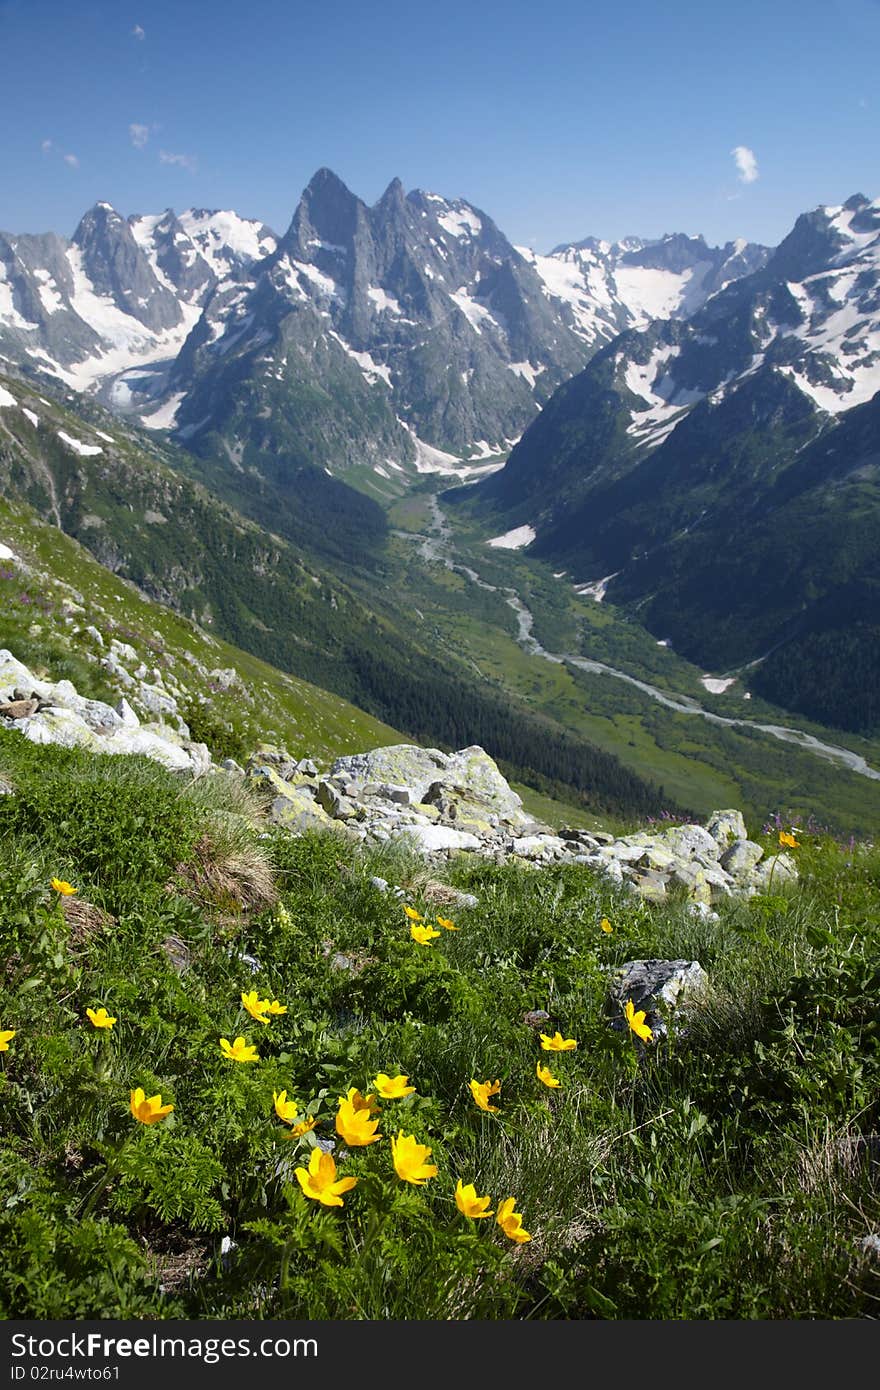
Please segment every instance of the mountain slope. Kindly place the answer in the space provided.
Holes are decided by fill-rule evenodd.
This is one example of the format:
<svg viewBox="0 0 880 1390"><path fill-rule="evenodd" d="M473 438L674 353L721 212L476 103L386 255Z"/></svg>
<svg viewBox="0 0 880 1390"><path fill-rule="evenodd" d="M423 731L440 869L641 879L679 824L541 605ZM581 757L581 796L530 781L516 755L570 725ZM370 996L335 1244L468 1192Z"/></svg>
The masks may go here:
<svg viewBox="0 0 880 1390"><path fill-rule="evenodd" d="M804 215L764 267L716 294L688 322L655 322L642 332L624 332L596 355L585 370L557 392L498 474L468 492L464 502L499 530L526 525L534 536L529 552L565 565L578 580L598 583L615 600L637 606L641 620L691 659L722 668L760 659L771 647L814 632L834 631L843 651L851 646L850 628L865 622L861 605L874 590L880 522L875 485L879 414L873 396L880 386L880 204L857 196L843 206ZM840 726L865 730L866 715L830 689L823 710ZM777 672L766 688L785 692L788 708L819 709Z"/></svg>

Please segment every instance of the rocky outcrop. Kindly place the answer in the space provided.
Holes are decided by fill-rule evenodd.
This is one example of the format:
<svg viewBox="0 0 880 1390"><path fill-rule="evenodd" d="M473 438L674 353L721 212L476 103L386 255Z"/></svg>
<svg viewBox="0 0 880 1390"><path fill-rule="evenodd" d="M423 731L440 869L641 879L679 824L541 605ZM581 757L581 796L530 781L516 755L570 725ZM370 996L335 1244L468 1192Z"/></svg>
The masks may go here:
<svg viewBox="0 0 880 1390"><path fill-rule="evenodd" d="M325 775L312 760L297 760L284 750L264 744L247 764L246 776L270 785L275 794L270 813L272 820L297 834L310 828L336 828L355 840L376 843L400 841L427 857L446 857L463 851L538 866L560 863L582 864L631 889L649 902L663 903L671 893L683 890L698 912L707 915L728 896L775 891L797 880L797 867L790 855L779 854L765 860L763 847L748 839L742 813L731 809L714 811L705 824L672 825L616 838L605 832L563 827L558 832L532 820L490 756L477 745L450 754L403 743L337 759Z"/></svg>
<svg viewBox="0 0 880 1390"><path fill-rule="evenodd" d="M268 819L295 836L315 829L336 831L357 842L398 843L429 859L443 859L464 852L539 868L555 864L580 864L656 904L682 892L703 916L729 896L783 891L798 880L795 857L783 852L765 859L764 847L748 839L740 811L714 811L705 824L668 825L614 838L609 833L562 826L557 832L531 818L489 754L476 744L452 753L405 743L338 758L326 772L312 758L294 758L286 749L267 744L259 746L244 770L228 759L223 770L259 783L268 793ZM123 695L114 706L81 696L70 681L42 681L8 651L0 648L0 727L17 730L33 743L85 748L107 754L141 754L172 770L200 774L215 767L207 746L193 740L176 704L181 692L156 667L148 669L129 645L112 638L100 664L131 696L141 715ZM143 722L142 714L155 714L155 720Z"/></svg>
<svg viewBox="0 0 880 1390"><path fill-rule="evenodd" d="M207 746L190 739L185 724L179 719L173 698L161 691L166 702L162 712L175 717L178 727L159 721L143 723L125 699L121 699L115 708L106 703L81 696L70 681L49 682L39 679L6 649L0 649L0 727L14 728L35 744L53 744L65 747L81 747L106 754L140 754L160 762L172 771L205 772L213 764ZM141 697L144 690L156 689L132 681Z"/></svg>

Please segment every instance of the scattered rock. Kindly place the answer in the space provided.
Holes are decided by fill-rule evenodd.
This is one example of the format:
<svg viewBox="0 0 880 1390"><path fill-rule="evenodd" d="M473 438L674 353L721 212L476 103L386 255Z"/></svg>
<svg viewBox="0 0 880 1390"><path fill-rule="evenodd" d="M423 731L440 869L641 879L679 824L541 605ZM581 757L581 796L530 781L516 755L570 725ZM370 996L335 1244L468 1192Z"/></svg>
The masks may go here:
<svg viewBox="0 0 880 1390"><path fill-rule="evenodd" d="M749 883L753 890L762 893L771 893L791 885L798 880L798 870L792 855L782 852L756 865L749 875Z"/></svg>
<svg viewBox="0 0 880 1390"><path fill-rule="evenodd" d="M523 1023L536 1030L542 1029L546 1023L550 1021L551 1016L547 1011L538 1009L529 1011L523 1014Z"/></svg>
<svg viewBox="0 0 880 1390"><path fill-rule="evenodd" d="M708 978L699 961L647 959L630 961L612 972L609 987L609 1006L614 1015L612 1026L620 1031L628 1026L622 1015L625 1004L631 1000L636 1011L645 1011L647 1023L655 1039L666 1035L668 1028L663 1014L668 1010L677 1010L698 999L708 987Z"/></svg>
<svg viewBox="0 0 880 1390"><path fill-rule="evenodd" d="M27 718L38 710L40 702L36 699L17 699L0 704L0 716L14 720Z"/></svg>
<svg viewBox="0 0 880 1390"><path fill-rule="evenodd" d="M160 722L141 725L125 700L115 709L107 704L81 696L69 680L54 683L39 680L6 649L0 649L0 693L12 688L13 700L5 703L16 705L23 701L34 708L17 716L13 725L34 744L87 748L93 751L111 754L141 754L160 762L171 770L202 773L211 766L210 752L204 744L191 741L185 734ZM130 652L134 650L114 640L110 645Z"/></svg>

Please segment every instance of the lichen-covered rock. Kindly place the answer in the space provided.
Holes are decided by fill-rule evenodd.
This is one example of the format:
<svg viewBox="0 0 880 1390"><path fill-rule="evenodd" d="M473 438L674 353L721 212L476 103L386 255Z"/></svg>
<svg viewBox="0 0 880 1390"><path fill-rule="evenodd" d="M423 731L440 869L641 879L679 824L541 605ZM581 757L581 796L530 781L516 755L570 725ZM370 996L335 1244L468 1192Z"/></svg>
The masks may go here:
<svg viewBox="0 0 880 1390"><path fill-rule="evenodd" d="M748 875L749 871L755 867L763 857L763 848L758 844L747 839L736 839L722 854L720 862L723 869L736 878Z"/></svg>
<svg viewBox="0 0 880 1390"><path fill-rule="evenodd" d="M312 788L305 786L292 786L280 780L280 790L273 776L272 782L279 791L270 808L270 817L272 821L291 831L300 832L317 828L331 828L334 824L333 819L316 800Z"/></svg>
<svg viewBox="0 0 880 1390"><path fill-rule="evenodd" d="M646 870L637 874L632 881L638 894L647 901L657 903L665 902L667 897L666 880L660 875L650 870Z"/></svg>
<svg viewBox="0 0 880 1390"><path fill-rule="evenodd" d="M706 824L707 833L713 838L723 850L734 841L745 841L747 837L747 830L742 813L735 809L728 809L713 812Z"/></svg>
<svg viewBox="0 0 880 1390"><path fill-rule="evenodd" d="M790 854L782 852L756 865L748 875L748 884L758 893L770 893L793 885L798 879L798 871L796 863Z"/></svg>
<svg viewBox="0 0 880 1390"><path fill-rule="evenodd" d="M330 769L333 776L344 776L361 788L374 784L407 789L411 803L434 800L440 791L446 791L516 824L525 820L521 799L509 786L493 759L480 746L474 745L449 755L437 749L424 749L415 745L403 744L384 747L366 753L345 756L336 760Z"/></svg>
<svg viewBox="0 0 880 1390"><path fill-rule="evenodd" d="M667 828L658 834L657 841L661 847L665 848L677 858L689 859L699 855L707 859L717 861L720 853L718 842L712 837L704 827L697 825L682 825Z"/></svg>
<svg viewBox="0 0 880 1390"><path fill-rule="evenodd" d="M358 786L387 783L409 787L415 801L421 801L447 761L447 755L435 749L423 749L414 745L402 744L385 747L359 754L349 755L336 759L331 768L332 776L343 775Z"/></svg>

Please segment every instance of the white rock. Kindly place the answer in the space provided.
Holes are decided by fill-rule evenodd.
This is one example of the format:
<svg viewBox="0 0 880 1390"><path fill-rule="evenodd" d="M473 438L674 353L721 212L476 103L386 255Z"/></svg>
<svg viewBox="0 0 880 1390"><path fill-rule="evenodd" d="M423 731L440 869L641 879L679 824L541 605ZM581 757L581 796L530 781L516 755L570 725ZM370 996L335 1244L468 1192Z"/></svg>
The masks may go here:
<svg viewBox="0 0 880 1390"><path fill-rule="evenodd" d="M417 849L427 853L443 850L465 850L481 848L481 842L478 837L468 832L458 831L446 826L428 823L424 825L411 825L403 827L397 831L394 838L399 841L404 839L411 840Z"/></svg>
<svg viewBox="0 0 880 1390"><path fill-rule="evenodd" d="M119 716L124 727L130 729L137 729L140 725L140 721L137 715L131 707L125 697L121 697L116 706L116 712Z"/></svg>

